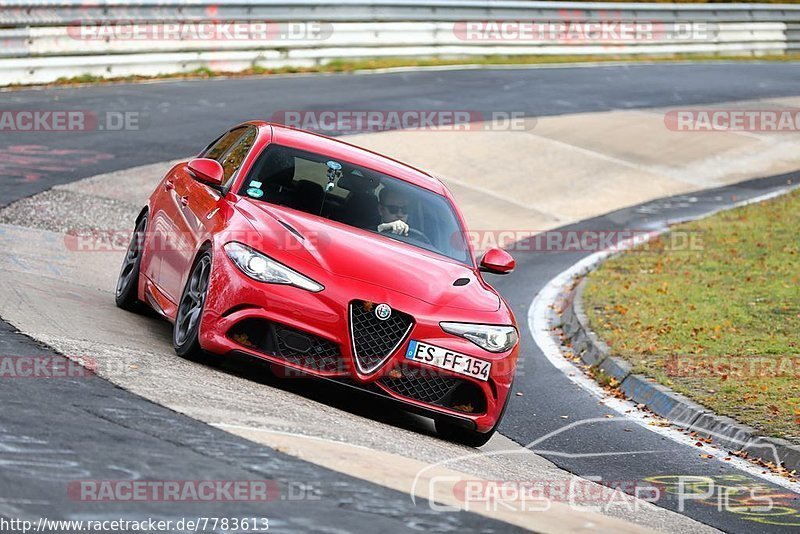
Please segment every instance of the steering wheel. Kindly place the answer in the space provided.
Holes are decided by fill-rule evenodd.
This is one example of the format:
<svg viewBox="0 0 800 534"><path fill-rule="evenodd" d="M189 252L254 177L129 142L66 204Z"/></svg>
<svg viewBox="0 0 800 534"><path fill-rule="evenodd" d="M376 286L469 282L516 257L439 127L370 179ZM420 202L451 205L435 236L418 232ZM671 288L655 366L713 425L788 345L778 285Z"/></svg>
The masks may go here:
<svg viewBox="0 0 800 534"><path fill-rule="evenodd" d="M430 240L422 231L412 228L409 228L408 237L414 236L417 240L429 245L433 245Z"/></svg>

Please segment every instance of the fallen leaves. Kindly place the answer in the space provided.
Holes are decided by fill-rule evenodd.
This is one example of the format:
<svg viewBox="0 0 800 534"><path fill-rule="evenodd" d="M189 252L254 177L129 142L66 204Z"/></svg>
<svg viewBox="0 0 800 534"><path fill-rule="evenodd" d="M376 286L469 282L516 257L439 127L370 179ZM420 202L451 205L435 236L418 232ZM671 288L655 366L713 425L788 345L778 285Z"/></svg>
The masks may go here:
<svg viewBox="0 0 800 534"><path fill-rule="evenodd" d="M766 461L759 458L750 458L748 452L744 450L739 450L737 451L730 451L729 454L747 461L757 466L767 469L774 474L787 479L792 482L797 482L798 480L796 470L789 470L781 464L776 464L770 461Z"/></svg>
<svg viewBox="0 0 800 534"><path fill-rule="evenodd" d="M232 336L233 340L242 345L250 347L254 347L255 346L250 340L248 335L244 333L237 333Z"/></svg>

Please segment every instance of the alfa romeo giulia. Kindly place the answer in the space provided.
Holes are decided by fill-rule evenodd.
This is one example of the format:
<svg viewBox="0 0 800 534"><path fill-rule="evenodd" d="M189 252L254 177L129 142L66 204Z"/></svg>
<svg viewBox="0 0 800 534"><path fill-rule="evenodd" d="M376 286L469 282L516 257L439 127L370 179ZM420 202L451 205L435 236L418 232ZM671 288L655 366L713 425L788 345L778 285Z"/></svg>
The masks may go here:
<svg viewBox="0 0 800 534"><path fill-rule="evenodd" d="M514 259L502 249L490 249L477 261L460 212L443 182L421 170L339 140L265 122L249 122L234 127L212 142L194 159L175 165L161 180L138 217L116 287L116 305L132 311L146 305L174 324L173 345L179 356L243 354L265 360L280 370L342 382L397 402L405 408L432 418L440 436L476 447L485 443L496 429L508 402L518 356L519 335L515 319L504 299L483 279L483 273L505 274L514 269Z"/></svg>

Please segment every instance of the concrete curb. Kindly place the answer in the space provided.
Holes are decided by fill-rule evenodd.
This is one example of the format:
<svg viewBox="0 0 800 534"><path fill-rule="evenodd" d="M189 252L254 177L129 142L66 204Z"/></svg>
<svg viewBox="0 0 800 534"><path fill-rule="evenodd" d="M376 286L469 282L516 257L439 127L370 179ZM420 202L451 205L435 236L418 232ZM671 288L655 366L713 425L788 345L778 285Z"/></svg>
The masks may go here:
<svg viewBox="0 0 800 534"><path fill-rule="evenodd" d="M588 318L584 311L582 299L587 273L583 273L574 283L563 286L559 301L566 304L560 312L563 334L562 343L570 343L572 351L586 364L598 368L619 382L619 388L626 397L639 404L643 404L653 412L674 424L713 439L713 443L731 451L746 451L749 458L757 458L766 462L779 463L790 470L800 470L800 447L782 439L759 436L757 430L727 417L715 414L706 408L642 375L632 373L629 363L613 355L608 346L590 329Z"/></svg>

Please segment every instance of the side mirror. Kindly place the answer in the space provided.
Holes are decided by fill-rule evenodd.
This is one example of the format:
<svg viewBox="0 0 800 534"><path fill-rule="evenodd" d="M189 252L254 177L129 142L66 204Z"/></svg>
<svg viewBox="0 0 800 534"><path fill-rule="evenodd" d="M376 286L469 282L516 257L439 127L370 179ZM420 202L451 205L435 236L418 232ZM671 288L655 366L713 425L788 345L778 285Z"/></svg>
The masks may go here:
<svg viewBox="0 0 800 534"><path fill-rule="evenodd" d="M496 274L509 274L515 267L515 259L505 250L494 248L487 251L482 258L480 262L480 271Z"/></svg>
<svg viewBox="0 0 800 534"><path fill-rule="evenodd" d="M196 158L188 161L188 168L197 180L212 186L221 186L224 180L224 172L222 166L216 160L205 158Z"/></svg>

